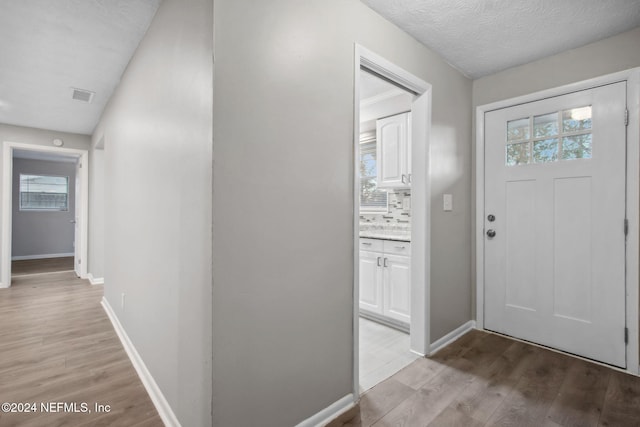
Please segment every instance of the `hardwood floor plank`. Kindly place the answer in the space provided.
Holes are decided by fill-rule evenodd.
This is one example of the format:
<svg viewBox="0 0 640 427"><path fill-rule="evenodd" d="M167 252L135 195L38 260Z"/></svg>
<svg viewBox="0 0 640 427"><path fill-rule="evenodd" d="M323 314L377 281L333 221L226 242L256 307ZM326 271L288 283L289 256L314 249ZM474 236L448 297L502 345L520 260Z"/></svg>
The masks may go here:
<svg viewBox="0 0 640 427"><path fill-rule="evenodd" d="M524 343L508 341L510 346L492 364L487 366L485 370L479 370L476 375L476 379L463 390L453 403L456 410L466 414L472 419L487 422L490 417L516 384L527 369L535 353L533 347Z"/></svg>
<svg viewBox="0 0 640 427"><path fill-rule="evenodd" d="M413 389L391 378L384 381L371 389L361 397L360 403L361 419L361 423L363 427L372 425L400 403L416 393Z"/></svg>
<svg viewBox="0 0 640 427"><path fill-rule="evenodd" d="M598 425L603 427L626 426L640 426L640 378L624 373L612 371L608 387L605 396L605 401L602 414Z"/></svg>
<svg viewBox="0 0 640 427"><path fill-rule="evenodd" d="M515 427L537 427L545 423L548 410L558 393L570 364L574 363L575 359L544 349L536 348L536 355L530 366L496 410L487 423L488 426Z"/></svg>
<svg viewBox="0 0 640 427"><path fill-rule="evenodd" d="M5 326L0 333L0 395L5 402L40 402L86 403L92 407L96 402L112 405L109 413L75 413L71 412L35 413L0 413L0 426L35 426L133 426L131 425L163 426L159 416L100 304L103 286L91 286L87 281L78 279L73 272L15 277L11 288L0 290L0 321Z"/></svg>
<svg viewBox="0 0 640 427"><path fill-rule="evenodd" d="M550 408L547 418L560 425L567 427L582 427L597 426L601 415L604 403L606 390L611 376L611 369L581 360L575 360L569 370L557 397Z"/></svg>
<svg viewBox="0 0 640 427"><path fill-rule="evenodd" d="M34 274L50 273L64 271L69 271L74 269L74 256L69 257L62 257L27 260L14 260L11 264L11 270L12 276L20 276Z"/></svg>
<svg viewBox="0 0 640 427"><path fill-rule="evenodd" d="M441 360L446 360L447 367L441 371L425 384L413 395L400 404L381 419L376 425L413 426L426 426L440 415L458 395L472 383L476 377L477 372L483 369L485 365L490 364L502 354L511 343L499 337L481 333L476 340L473 336L459 344L459 349L439 355ZM475 343L473 347L465 348L466 343ZM457 358L453 358L452 354L459 354Z"/></svg>
<svg viewBox="0 0 640 427"><path fill-rule="evenodd" d="M440 363L428 358L420 358L394 375L393 378L398 381L416 390L420 389L425 384L444 369L447 365Z"/></svg>
<svg viewBox="0 0 640 427"><path fill-rule="evenodd" d="M447 406L430 424L429 422L428 427L441 427L445 426L450 427L481 427L486 424L477 420L451 406Z"/></svg>
<svg viewBox="0 0 640 427"><path fill-rule="evenodd" d="M331 427L362 426L406 427L411 426L449 427L454 426L549 427L594 426L600 413L598 427L640 427L640 378L570 356L494 334L473 331L427 359L419 359L393 376L374 394L375 388L362 396L361 417L330 424Z"/></svg>

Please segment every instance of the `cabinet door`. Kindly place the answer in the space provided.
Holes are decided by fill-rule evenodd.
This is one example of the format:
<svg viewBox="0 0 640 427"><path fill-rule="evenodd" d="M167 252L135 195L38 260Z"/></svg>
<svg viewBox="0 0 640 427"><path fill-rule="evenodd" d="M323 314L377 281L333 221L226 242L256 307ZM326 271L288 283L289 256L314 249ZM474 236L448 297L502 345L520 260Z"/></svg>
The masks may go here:
<svg viewBox="0 0 640 427"><path fill-rule="evenodd" d="M384 305L383 308L383 314L388 317L410 324L411 288L411 280L410 257L385 254L384 263L383 296Z"/></svg>
<svg viewBox="0 0 640 427"><path fill-rule="evenodd" d="M404 188L408 187L408 174L407 170L408 146L408 113L401 114L381 119L376 122L377 176L379 188Z"/></svg>
<svg viewBox="0 0 640 427"><path fill-rule="evenodd" d="M375 313L382 314L383 310L382 297L383 299L382 284L382 253L364 251L360 251L359 270L359 304L360 308Z"/></svg>

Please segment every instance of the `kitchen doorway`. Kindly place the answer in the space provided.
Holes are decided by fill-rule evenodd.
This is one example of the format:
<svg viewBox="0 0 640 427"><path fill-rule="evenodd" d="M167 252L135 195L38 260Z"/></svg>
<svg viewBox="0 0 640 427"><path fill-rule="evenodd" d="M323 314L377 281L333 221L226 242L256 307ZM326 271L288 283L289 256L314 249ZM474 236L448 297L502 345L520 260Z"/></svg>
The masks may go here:
<svg viewBox="0 0 640 427"><path fill-rule="evenodd" d="M356 46L354 133L355 170L354 245L354 393L358 395L390 376L417 358L428 354L429 332L428 302L429 288L429 212L427 208L429 197L428 149L431 106L431 86L363 47Z"/></svg>

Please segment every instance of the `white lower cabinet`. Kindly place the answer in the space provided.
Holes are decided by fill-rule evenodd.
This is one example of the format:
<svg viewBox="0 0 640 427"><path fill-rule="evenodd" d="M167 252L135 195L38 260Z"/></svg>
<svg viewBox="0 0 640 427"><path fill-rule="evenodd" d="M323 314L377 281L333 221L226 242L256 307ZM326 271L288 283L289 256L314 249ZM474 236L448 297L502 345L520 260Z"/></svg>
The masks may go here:
<svg viewBox="0 0 640 427"><path fill-rule="evenodd" d="M383 315L406 323L410 323L411 279L410 262L410 258L406 256L391 255L385 254L384 260L383 279Z"/></svg>
<svg viewBox="0 0 640 427"><path fill-rule="evenodd" d="M406 242L388 241L369 239L360 239L360 276L359 280L360 296L359 306L361 310L408 324L410 323L411 288L410 243Z"/></svg>
<svg viewBox="0 0 640 427"><path fill-rule="evenodd" d="M382 314L383 310L383 302L382 271L380 267L381 257L380 253L365 251L360 251L360 268L359 272L360 278L360 308L375 313Z"/></svg>

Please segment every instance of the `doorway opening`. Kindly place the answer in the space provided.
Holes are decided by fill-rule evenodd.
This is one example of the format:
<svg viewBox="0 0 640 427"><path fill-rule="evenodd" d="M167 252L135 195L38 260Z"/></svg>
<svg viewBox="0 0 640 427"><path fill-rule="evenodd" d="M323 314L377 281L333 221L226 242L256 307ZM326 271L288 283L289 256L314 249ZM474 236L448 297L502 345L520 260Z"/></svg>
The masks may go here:
<svg viewBox="0 0 640 427"><path fill-rule="evenodd" d="M429 215L427 203L429 197L428 144L431 108L431 90L428 84L364 48L356 46L355 86L356 98L354 132L355 169L354 232L354 395L359 395L395 373L417 358L428 354L429 332L428 326L429 264Z"/></svg>
<svg viewBox="0 0 640 427"><path fill-rule="evenodd" d="M88 199L87 151L72 149L5 142L3 153L2 241L0 271L0 287L11 287L12 279L21 275L68 271L73 270L78 277L86 278Z"/></svg>

